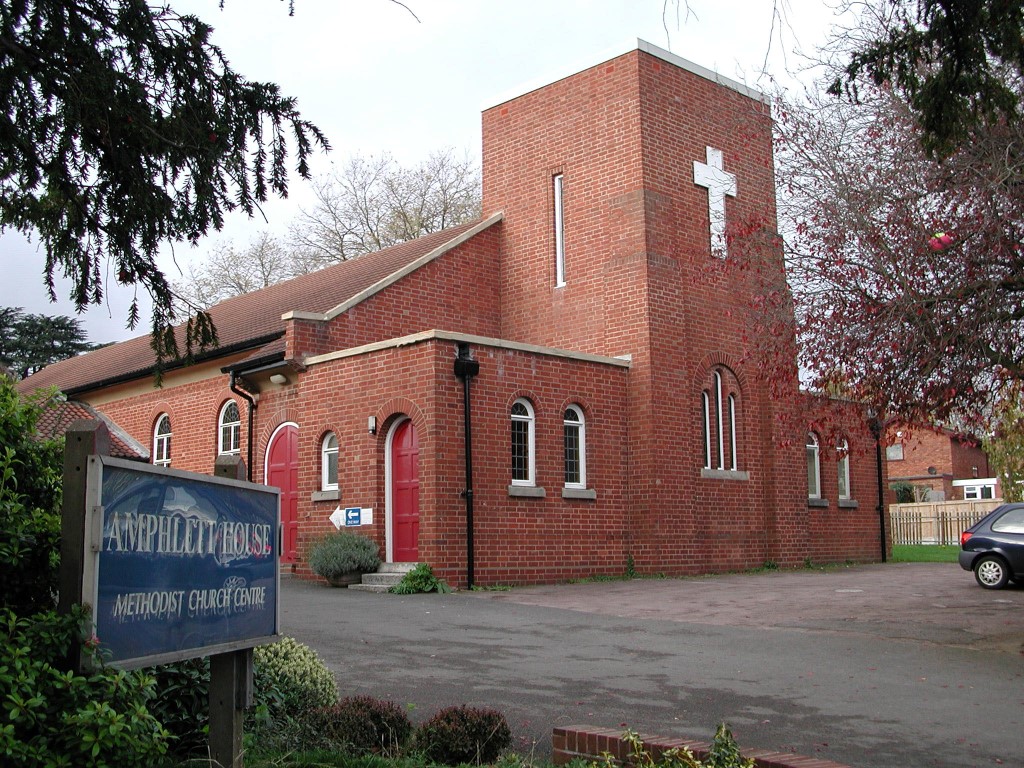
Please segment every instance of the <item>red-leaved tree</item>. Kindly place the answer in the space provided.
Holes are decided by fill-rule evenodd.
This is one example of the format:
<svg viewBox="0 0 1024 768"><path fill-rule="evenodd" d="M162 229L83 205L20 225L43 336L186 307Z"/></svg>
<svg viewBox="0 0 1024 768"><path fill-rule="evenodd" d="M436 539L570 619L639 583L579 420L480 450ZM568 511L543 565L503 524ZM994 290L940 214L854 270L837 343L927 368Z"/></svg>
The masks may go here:
<svg viewBox="0 0 1024 768"><path fill-rule="evenodd" d="M893 88L862 84L856 103L826 95L808 95L800 103L780 102L777 112L777 172L780 226L785 242L788 275L794 301L801 373L811 387L864 401L891 418L910 424L954 424L966 428L981 426L1007 387L1024 379L1024 253L1024 124L1001 119L972 128L969 139L940 159L924 152L918 120L905 97ZM766 354L766 365L785 371L787 343L780 343L775 360ZM771 328L771 314L786 307L767 303L763 328ZM756 248L738 249L749 264L757 259Z"/></svg>

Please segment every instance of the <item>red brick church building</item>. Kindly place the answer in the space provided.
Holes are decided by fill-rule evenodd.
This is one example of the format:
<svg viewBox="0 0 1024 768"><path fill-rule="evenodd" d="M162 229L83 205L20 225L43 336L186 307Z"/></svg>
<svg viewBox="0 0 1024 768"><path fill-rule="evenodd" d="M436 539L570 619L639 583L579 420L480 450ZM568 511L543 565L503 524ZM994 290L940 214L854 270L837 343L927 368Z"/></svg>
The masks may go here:
<svg viewBox="0 0 1024 768"><path fill-rule="evenodd" d="M147 336L54 364L22 383L22 387L53 386L108 418L149 450L152 462L207 473L221 452L246 458L254 480L282 488L283 560L304 574L303 551L312 538L335 528L329 519L336 509L358 508L358 531L376 540L386 561L428 563L452 585L525 584L625 572L683 574L819 562L879 560L882 550L875 442L863 419L849 421L836 452L797 396L774 400L750 354L754 281L743 271L720 269L737 222L775 222L771 119L767 98L642 42L636 49L487 109L483 114L483 219L222 302L211 309L221 346L192 366L173 368L155 388ZM784 280L781 248L765 267Z"/></svg>

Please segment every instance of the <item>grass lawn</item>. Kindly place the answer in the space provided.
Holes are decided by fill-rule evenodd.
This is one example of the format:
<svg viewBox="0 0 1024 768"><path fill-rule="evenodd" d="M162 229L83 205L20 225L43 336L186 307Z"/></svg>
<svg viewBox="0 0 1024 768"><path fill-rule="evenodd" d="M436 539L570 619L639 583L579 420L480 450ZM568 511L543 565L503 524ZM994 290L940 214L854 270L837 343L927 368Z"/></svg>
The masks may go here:
<svg viewBox="0 0 1024 768"><path fill-rule="evenodd" d="M893 562L943 562L956 563L960 548L956 546L924 545L893 545Z"/></svg>

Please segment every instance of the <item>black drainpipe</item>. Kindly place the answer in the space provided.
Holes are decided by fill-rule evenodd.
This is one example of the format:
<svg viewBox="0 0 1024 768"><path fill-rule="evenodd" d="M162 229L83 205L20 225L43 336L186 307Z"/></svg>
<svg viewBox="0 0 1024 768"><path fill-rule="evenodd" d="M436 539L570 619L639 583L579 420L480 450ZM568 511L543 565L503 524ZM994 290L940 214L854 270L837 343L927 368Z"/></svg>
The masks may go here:
<svg viewBox="0 0 1024 768"><path fill-rule="evenodd" d="M253 415L256 408L256 404L254 398L247 392L237 387L236 382L236 373L233 369L230 373L229 388L232 392L240 396L248 402L247 453L246 472L247 480L251 482L253 479L253 470L252 466L253 458Z"/></svg>
<svg viewBox="0 0 1024 768"><path fill-rule="evenodd" d="M468 343L459 343L454 368L455 375L463 381L464 409L465 482L466 486L461 495L466 501L467 578L467 587L471 589L474 585L473 493L472 464L470 380L479 373L479 362L472 359Z"/></svg>
<svg viewBox="0 0 1024 768"><path fill-rule="evenodd" d="M878 502L877 507L880 531L881 563L887 562L887 549L885 519L883 466L882 459L882 423L878 415L870 415L869 422L869 428L875 440L876 456L876 467Z"/></svg>

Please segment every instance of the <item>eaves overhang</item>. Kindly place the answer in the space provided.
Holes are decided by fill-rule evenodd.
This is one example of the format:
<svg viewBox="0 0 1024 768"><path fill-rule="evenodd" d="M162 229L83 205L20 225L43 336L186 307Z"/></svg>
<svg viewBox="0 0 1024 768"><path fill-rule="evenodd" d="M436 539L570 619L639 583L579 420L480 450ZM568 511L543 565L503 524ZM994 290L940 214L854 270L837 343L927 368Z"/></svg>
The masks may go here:
<svg viewBox="0 0 1024 768"><path fill-rule="evenodd" d="M164 366L163 372L180 370L190 366L251 349L257 349L283 336L285 331L281 330L264 336L245 340L223 347L219 346L210 351L193 357L192 361L187 363L183 360L172 361ZM85 384L62 390L69 398L78 395L133 381L148 376L154 375L157 369L156 364L140 369L126 372Z"/></svg>

